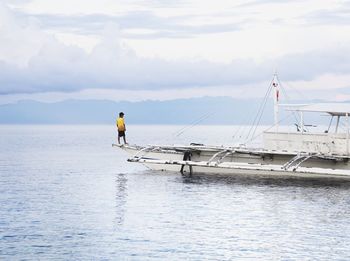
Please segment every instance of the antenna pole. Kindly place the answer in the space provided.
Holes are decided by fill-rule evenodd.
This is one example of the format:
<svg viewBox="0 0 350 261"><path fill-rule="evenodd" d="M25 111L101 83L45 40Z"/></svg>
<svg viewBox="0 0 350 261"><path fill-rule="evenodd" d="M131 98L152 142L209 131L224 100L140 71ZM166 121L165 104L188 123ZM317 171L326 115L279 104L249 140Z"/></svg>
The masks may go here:
<svg viewBox="0 0 350 261"><path fill-rule="evenodd" d="M272 84L274 88L274 124L276 127L276 132L278 131L279 125L279 86L277 78L277 72L275 72L273 78Z"/></svg>

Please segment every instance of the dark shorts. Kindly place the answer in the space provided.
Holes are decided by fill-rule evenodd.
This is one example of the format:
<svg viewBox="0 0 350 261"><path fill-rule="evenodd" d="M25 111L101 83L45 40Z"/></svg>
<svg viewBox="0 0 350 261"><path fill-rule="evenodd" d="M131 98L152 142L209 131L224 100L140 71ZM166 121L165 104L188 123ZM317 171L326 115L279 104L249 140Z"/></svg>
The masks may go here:
<svg viewBox="0 0 350 261"><path fill-rule="evenodd" d="M118 137L125 137L125 131L118 131Z"/></svg>

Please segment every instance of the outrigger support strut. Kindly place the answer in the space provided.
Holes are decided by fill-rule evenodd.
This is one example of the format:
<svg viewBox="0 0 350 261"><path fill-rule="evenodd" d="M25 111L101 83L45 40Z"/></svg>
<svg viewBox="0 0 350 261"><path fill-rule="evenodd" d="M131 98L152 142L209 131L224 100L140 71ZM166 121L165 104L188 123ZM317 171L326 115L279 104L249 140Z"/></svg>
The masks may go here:
<svg viewBox="0 0 350 261"><path fill-rule="evenodd" d="M219 158L216 161L216 165L220 163L221 163L222 160L229 155L234 153L234 151L230 150L224 150L220 151L216 153L208 160L207 165L208 165L212 162L217 158ZM220 156L220 157L217 156L221 155Z"/></svg>
<svg viewBox="0 0 350 261"><path fill-rule="evenodd" d="M148 146L146 147L145 147L138 151L137 152L133 157L133 158L137 159L135 158L140 158L140 156L139 155L143 153L151 152L159 148L155 146Z"/></svg>
<svg viewBox="0 0 350 261"><path fill-rule="evenodd" d="M311 158L315 156L314 154L298 154L282 166L282 169L287 170L292 167L294 172L302 163Z"/></svg>

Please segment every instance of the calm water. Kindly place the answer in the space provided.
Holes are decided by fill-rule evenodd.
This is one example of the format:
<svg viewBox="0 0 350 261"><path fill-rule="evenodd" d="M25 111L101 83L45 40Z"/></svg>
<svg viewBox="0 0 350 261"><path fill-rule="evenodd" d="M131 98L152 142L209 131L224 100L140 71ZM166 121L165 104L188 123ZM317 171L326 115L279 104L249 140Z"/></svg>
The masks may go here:
<svg viewBox="0 0 350 261"><path fill-rule="evenodd" d="M0 126L0 260L154 260L233 260L246 259L275 260L350 260L350 184L341 182L322 182L291 180L232 178L219 176L209 177L196 175L192 178L182 178L179 174L167 173L154 173L139 165L126 162L127 155L110 145L115 139L114 126ZM231 144L235 142L232 137L237 129L233 127L215 127L199 126L191 129L176 139L176 143L200 142L212 144ZM169 143L173 138L171 134L182 128L171 126L128 126L128 137L131 143Z"/></svg>

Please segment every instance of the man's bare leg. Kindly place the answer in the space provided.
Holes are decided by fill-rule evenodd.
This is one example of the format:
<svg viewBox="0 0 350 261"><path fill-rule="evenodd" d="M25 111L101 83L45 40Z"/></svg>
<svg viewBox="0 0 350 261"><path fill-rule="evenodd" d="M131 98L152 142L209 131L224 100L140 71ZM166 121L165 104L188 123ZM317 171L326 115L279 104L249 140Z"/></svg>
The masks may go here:
<svg viewBox="0 0 350 261"><path fill-rule="evenodd" d="M118 135L118 144L120 144L120 137Z"/></svg>
<svg viewBox="0 0 350 261"><path fill-rule="evenodd" d="M127 137L123 136L124 144L127 144L126 139L126 138Z"/></svg>

